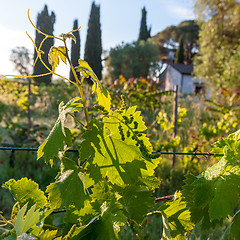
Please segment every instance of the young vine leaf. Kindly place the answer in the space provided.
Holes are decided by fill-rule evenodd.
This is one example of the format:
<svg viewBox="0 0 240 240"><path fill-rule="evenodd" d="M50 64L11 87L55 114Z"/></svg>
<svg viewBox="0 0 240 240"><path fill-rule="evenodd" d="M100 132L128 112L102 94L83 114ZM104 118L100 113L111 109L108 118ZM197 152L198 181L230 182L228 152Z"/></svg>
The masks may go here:
<svg viewBox="0 0 240 240"><path fill-rule="evenodd" d="M33 205L27 212L27 204L28 206L27 202L19 211L17 215L14 220L14 228L16 232L17 236L19 236L27 232L29 229L33 227L40 221L41 213L38 208L36 211L36 205Z"/></svg>
<svg viewBox="0 0 240 240"><path fill-rule="evenodd" d="M63 46L55 47L52 46L49 52L48 59L49 62L52 66L54 72L56 68L59 64L59 56L60 58L66 65L66 55L67 49L64 47Z"/></svg>
<svg viewBox="0 0 240 240"><path fill-rule="evenodd" d="M109 93L108 90L103 87L98 78L91 68L88 63L83 60L79 59L79 64L77 68L77 71L81 73L81 75L85 78L91 78L91 79L93 82L92 90L97 96L97 100L98 104L102 106L108 111L110 110L111 102L111 98Z"/></svg>
<svg viewBox="0 0 240 240"><path fill-rule="evenodd" d="M64 40L71 39L73 40L76 45L76 37L71 33L65 33L67 34L63 33L61 35L60 33L60 38L61 36Z"/></svg>
<svg viewBox="0 0 240 240"><path fill-rule="evenodd" d="M64 150L64 146L66 142L69 145L71 145L71 133L69 129L65 127L64 126L65 121L66 119L66 115L69 113L77 112L82 108L82 104L77 102L81 99L77 97L68 102L65 106L63 102L60 103L59 108L59 116L52 130L47 138L42 145L41 144L38 150L37 159L44 157L46 163L50 163L52 165L53 161L53 157L57 157L58 155L58 151L60 150Z"/></svg>

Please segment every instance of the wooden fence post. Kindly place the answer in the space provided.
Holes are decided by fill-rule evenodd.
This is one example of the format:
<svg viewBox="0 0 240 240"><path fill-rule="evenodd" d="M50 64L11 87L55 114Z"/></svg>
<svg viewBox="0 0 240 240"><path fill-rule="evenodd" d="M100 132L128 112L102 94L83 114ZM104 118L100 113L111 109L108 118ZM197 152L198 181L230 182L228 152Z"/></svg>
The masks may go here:
<svg viewBox="0 0 240 240"><path fill-rule="evenodd" d="M177 135L178 125L178 85L175 85L174 90L174 99L173 110L173 114L174 128L173 137L174 139ZM177 155L173 154L172 161L172 165L174 168L176 160L176 156ZM173 150L174 154L176 152L176 148L174 148Z"/></svg>

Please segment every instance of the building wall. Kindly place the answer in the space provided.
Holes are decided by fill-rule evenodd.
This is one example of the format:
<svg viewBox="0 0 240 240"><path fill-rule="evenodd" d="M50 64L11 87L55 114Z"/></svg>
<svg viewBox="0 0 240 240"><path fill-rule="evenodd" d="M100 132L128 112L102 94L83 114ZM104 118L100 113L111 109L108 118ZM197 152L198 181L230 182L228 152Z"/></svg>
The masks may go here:
<svg viewBox="0 0 240 240"><path fill-rule="evenodd" d="M178 85L178 91L187 94L194 93L195 89L195 83L199 82L199 80L190 75L183 75L178 71L174 68L172 66L168 65L166 73L165 90L166 91L170 90L174 90L174 86L177 85ZM181 86L182 83L182 88Z"/></svg>
<svg viewBox="0 0 240 240"><path fill-rule="evenodd" d="M194 91L194 85L193 76L187 75L183 75L183 80L182 89L182 93L187 93L187 94L195 92Z"/></svg>
<svg viewBox="0 0 240 240"><path fill-rule="evenodd" d="M178 88L180 91L181 79L181 74L175 69L169 65L168 65L166 74L165 91L172 90L174 90L174 86L177 85L180 87Z"/></svg>

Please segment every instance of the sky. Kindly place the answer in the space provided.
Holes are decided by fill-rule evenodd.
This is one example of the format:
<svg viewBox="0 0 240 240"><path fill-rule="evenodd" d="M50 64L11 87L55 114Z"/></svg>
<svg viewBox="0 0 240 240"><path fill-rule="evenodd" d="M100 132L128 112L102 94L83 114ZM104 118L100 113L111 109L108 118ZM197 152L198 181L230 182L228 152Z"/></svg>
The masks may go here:
<svg viewBox="0 0 240 240"><path fill-rule="evenodd" d="M54 27L54 36L71 31L73 27L73 22L76 18L81 28L80 32L81 44L81 57L83 57L89 16L91 8L92 0L4 0L0 0L0 75L11 74L15 74L13 64L9 61L11 50L17 47L24 46L29 49L32 53L34 48L26 33L27 31L35 40L35 31L29 22L27 15L27 10L30 9L30 17L36 25L37 14L43 10L45 4L47 4L49 13L52 11L56 14L56 21ZM193 5L193 0L101 0L95 0L96 4L100 5L100 19L102 35L102 42L103 50L108 51L122 42L129 43L137 40L139 32L141 19L141 9L145 6L147 13L147 25L151 27L151 35L153 36L167 27L172 25L176 25L185 20L194 20ZM68 72L68 68L62 64L56 70L61 74Z"/></svg>

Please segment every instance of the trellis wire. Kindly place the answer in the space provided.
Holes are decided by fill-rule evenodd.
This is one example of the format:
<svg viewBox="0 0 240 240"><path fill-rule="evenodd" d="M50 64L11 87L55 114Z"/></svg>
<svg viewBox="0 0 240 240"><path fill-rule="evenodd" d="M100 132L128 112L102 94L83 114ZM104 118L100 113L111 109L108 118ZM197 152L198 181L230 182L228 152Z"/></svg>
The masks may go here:
<svg viewBox="0 0 240 240"><path fill-rule="evenodd" d="M205 153L197 152L152 152L153 154L168 155L183 155L200 156L223 156L223 154L218 154L206 152ZM38 148L29 148L11 147L0 147L0 150L11 151L38 151ZM67 152L78 152L78 150L76 149L68 149Z"/></svg>

